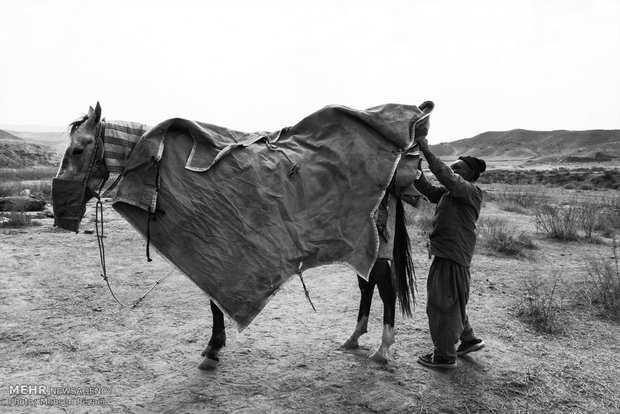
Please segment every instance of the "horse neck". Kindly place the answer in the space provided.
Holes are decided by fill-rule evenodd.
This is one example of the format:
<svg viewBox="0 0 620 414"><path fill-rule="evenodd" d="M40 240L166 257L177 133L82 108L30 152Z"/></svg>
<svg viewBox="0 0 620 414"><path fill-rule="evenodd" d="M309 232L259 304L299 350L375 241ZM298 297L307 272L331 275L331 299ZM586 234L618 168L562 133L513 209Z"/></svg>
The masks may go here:
<svg viewBox="0 0 620 414"><path fill-rule="evenodd" d="M108 170L111 174L118 174L123 173L125 167L126 161L131 154L136 144L140 138L150 127L146 125L138 123L126 121L102 121L104 132L103 140L104 144L104 161Z"/></svg>

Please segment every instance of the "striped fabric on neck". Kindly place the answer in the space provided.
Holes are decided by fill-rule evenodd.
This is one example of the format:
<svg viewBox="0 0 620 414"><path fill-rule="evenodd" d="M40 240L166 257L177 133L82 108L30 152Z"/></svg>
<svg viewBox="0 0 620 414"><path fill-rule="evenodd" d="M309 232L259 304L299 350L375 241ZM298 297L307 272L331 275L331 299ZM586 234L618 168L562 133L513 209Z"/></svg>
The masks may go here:
<svg viewBox="0 0 620 414"><path fill-rule="evenodd" d="M108 170L111 174L122 173L125 167L126 161L138 141L144 133L150 129L149 126L139 123L124 121L104 121L104 154L106 166Z"/></svg>

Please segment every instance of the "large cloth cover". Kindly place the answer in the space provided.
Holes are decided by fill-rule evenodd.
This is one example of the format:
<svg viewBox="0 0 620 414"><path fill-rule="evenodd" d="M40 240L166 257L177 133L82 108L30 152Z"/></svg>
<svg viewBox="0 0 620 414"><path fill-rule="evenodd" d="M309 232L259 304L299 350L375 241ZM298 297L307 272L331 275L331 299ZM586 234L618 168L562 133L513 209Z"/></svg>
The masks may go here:
<svg viewBox="0 0 620 414"><path fill-rule="evenodd" d="M209 124L176 118L165 121L149 130L139 141L128 160L113 207L148 239L153 247L205 291L241 330L248 326L282 285L300 271L332 263L347 263L360 275L367 278L375 260L379 244L374 215L403 155L416 151L413 139L415 124L430 114L412 106L389 104L363 110L355 110L341 106L328 106L310 115L294 126L270 133L245 133Z"/></svg>

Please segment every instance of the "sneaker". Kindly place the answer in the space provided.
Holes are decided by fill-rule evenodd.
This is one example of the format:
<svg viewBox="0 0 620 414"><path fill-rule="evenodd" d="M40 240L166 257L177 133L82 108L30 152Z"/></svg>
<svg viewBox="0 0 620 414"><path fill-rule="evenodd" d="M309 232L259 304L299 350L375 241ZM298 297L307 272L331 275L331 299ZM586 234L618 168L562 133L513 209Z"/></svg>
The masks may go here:
<svg viewBox="0 0 620 414"><path fill-rule="evenodd" d="M449 360L439 355L435 355L434 353L428 353L430 354L423 355L419 357L417 362L425 366L433 368L445 368L449 369L456 368L457 365L456 360Z"/></svg>
<svg viewBox="0 0 620 414"><path fill-rule="evenodd" d="M471 352L479 351L481 349L485 347L484 342L480 339L476 339L474 340L465 342L461 342L457 349L457 356L463 356Z"/></svg>

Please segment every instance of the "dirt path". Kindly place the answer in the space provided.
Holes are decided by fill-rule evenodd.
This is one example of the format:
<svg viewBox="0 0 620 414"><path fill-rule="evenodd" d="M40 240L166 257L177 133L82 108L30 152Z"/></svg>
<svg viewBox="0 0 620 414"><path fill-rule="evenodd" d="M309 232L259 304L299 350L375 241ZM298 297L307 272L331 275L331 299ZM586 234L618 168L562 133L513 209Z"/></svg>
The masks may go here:
<svg viewBox="0 0 620 414"><path fill-rule="evenodd" d="M318 312L313 312L297 279L290 281L250 326L241 333L227 320L228 341L217 370L207 372L196 369L210 333L211 317L206 296L185 276L175 273L134 309L121 308L113 301L99 274L97 245L94 234L72 234L52 229L50 220L41 220L43 225L22 230L0 229L0 350L4 357L0 366L0 412L116 412L139 413L165 412L340 413L380 412L443 413L489 412L618 412L620 405L618 325L604 321L577 306L570 313L570 329L559 338L538 334L515 317L514 305L522 298L524 281L533 276L548 279L559 276L564 287L583 279L583 255L589 252L606 254L610 247L602 245L550 242L537 236L535 241L540 247L533 260L519 260L478 253L474 259L470 318L488 348L469 357L459 359L460 368L452 372L432 371L415 363L418 355L432 348L424 310L426 273L430 264L426 259L424 240L412 230L418 282L418 304L412 319L397 318L397 342L392 348L390 364L382 367L366 357L380 342L382 306L376 293L369 334L362 337L359 351L345 351L339 347L354 327L359 297L354 273L342 266L331 266L307 272L304 278ZM108 270L122 299L135 298L171 268L159 258L148 264L144 257L144 242L106 205ZM531 218L488 209L486 214L504 214L531 231ZM93 211L89 210L81 230L94 230ZM15 393L21 384L48 392L42 396L27 388L24 395ZM49 394L53 387L67 387L68 394Z"/></svg>

